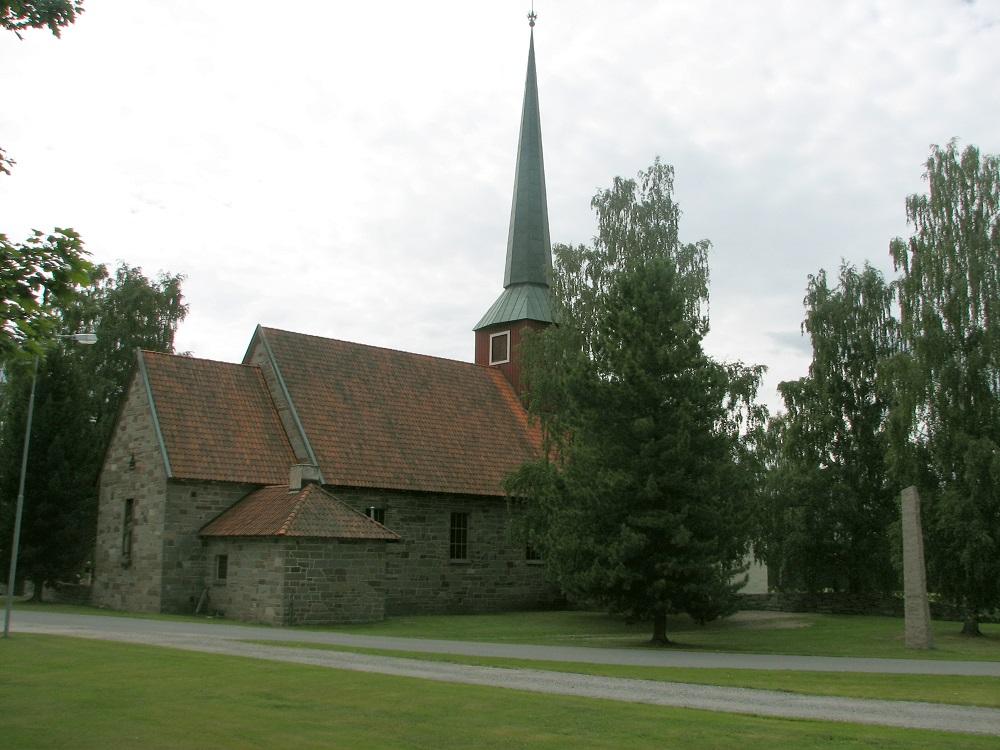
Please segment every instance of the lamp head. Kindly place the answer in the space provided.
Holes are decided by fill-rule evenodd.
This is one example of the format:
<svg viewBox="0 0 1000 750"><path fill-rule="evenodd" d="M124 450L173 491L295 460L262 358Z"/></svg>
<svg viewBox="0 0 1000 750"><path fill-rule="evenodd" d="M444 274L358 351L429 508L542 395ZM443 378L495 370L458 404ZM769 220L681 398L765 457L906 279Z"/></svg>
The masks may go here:
<svg viewBox="0 0 1000 750"><path fill-rule="evenodd" d="M96 344L98 339L96 333L79 333L75 334L69 334L60 337L63 338L67 338L83 345L91 345Z"/></svg>

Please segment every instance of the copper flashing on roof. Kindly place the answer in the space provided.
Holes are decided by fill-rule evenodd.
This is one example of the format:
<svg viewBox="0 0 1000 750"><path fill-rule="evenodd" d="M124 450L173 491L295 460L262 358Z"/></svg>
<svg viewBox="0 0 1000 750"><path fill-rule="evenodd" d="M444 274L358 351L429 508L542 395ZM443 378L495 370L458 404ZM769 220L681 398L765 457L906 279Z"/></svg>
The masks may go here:
<svg viewBox="0 0 1000 750"><path fill-rule="evenodd" d="M149 406L152 423L164 465L165 475L168 479L173 477L170 460L158 417L156 404L142 350L137 348L136 352L138 369L140 373Z"/></svg>
<svg viewBox="0 0 1000 750"><path fill-rule="evenodd" d="M318 467L319 463L314 450L304 429L293 401L289 393L280 368L265 334L265 330L259 323L248 348L247 357L253 348L254 341L259 339L274 375L278 387L281 391L281 396L288 409L289 413L301 440L311 464ZM319 482L324 482L321 468L320 470Z"/></svg>

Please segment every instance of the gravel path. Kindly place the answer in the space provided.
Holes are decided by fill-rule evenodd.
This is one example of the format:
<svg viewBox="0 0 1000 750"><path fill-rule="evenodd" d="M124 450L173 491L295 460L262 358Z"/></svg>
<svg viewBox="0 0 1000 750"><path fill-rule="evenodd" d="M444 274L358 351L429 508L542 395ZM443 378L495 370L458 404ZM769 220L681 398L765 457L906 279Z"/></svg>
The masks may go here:
<svg viewBox="0 0 1000 750"><path fill-rule="evenodd" d="M870 700L801 695L782 692L605 677L538 670L483 667L350 653L253 644L232 639L259 639L264 632L272 639L341 642L334 634L292 630L115 618L18 612L16 631L48 633L171 647L188 650L440 681L632 702L766 716L822 720L1000 736L1000 710L919 702ZM422 641L415 639L380 639L358 636L365 642L344 644L416 650ZM560 659L552 653L560 650L543 647L547 659ZM497 645L460 642L441 642L475 647ZM693 654L698 657L715 656L730 658L729 654ZM404 645L375 645L373 641L399 643ZM624 650L572 649L576 651L629 651Z"/></svg>
<svg viewBox="0 0 1000 750"><path fill-rule="evenodd" d="M336 632L234 624L225 622L193 622L27 611L16 611L12 620L14 631L47 628L36 632L55 632L64 628L83 628L95 632L128 634L145 633L215 638L293 641L417 652L458 654L462 655L640 666L904 674L984 676L1000 677L1000 661L953 661L926 659L895 659L725 653L663 649L577 647L443 640L361 635Z"/></svg>

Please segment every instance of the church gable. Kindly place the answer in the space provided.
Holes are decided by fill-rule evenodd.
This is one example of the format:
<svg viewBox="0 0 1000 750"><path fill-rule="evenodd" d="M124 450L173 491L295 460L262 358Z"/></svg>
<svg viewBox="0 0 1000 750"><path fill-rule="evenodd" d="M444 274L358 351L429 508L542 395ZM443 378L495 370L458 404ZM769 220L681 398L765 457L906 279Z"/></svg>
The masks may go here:
<svg viewBox="0 0 1000 750"><path fill-rule="evenodd" d="M326 485L498 496L503 494L501 483L506 475L539 455L541 441L538 426L532 425L510 385L500 372L466 363L260 327L255 337L265 339L281 382Z"/></svg>
<svg viewBox="0 0 1000 750"><path fill-rule="evenodd" d="M287 480L289 466L297 462L260 372L257 367L142 351L140 362L151 396L170 471L170 478L221 481L260 484L275 484Z"/></svg>

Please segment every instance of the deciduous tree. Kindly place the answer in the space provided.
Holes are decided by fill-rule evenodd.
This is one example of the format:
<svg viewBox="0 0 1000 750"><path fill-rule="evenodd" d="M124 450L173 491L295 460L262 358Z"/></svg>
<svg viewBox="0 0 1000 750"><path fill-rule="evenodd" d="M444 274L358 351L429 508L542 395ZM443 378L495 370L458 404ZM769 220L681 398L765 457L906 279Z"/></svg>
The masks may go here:
<svg viewBox="0 0 1000 750"><path fill-rule="evenodd" d="M21 31L31 28L48 28L56 37L60 36L61 28L73 23L78 15L83 12L83 0L0 0L0 28L12 31L19 36Z"/></svg>
<svg viewBox="0 0 1000 750"><path fill-rule="evenodd" d="M880 364L897 351L897 322L892 315L893 292L878 270L866 264L861 271L846 263L841 266L837 285L831 289L825 270L809 278L804 304L807 311L802 330L809 334L813 352L808 377L779 384L786 410L769 424L770 465L763 500L761 550L780 588L787 590L872 592L893 590L897 583L888 534L896 515L896 486L890 481L886 463L888 399L877 378Z"/></svg>
<svg viewBox="0 0 1000 750"><path fill-rule="evenodd" d="M69 305L81 286L88 282L92 270L79 235L71 229L56 229L48 235L36 230L24 243L10 242L5 235L0 234L0 361L7 360L20 350L36 354L40 352L44 343L51 340L53 332L60 325L59 310Z"/></svg>
<svg viewBox="0 0 1000 750"><path fill-rule="evenodd" d="M36 231L24 242L11 242L5 234L0 234L0 363L22 349L36 355L44 342L50 339L55 321L54 310L66 306L78 286L87 282L91 270L80 236L71 229L57 228L50 233ZM0 28L12 31L19 36L22 29L47 27L58 38L61 28L73 22L83 10L80 0L0 0ZM0 147L0 175L10 175L15 162Z"/></svg>
<svg viewBox="0 0 1000 750"><path fill-rule="evenodd" d="M925 530L931 587L961 605L965 612L964 632L978 634L978 615L1000 604L1000 318L1000 160L969 145L960 153L954 141L942 148L934 146L926 163L927 194L911 195L906 202L907 219L914 229L911 238L893 240L889 248L901 277L897 283L903 350L890 369L899 396L893 413L895 466L903 482L921 484L926 510Z"/></svg>

